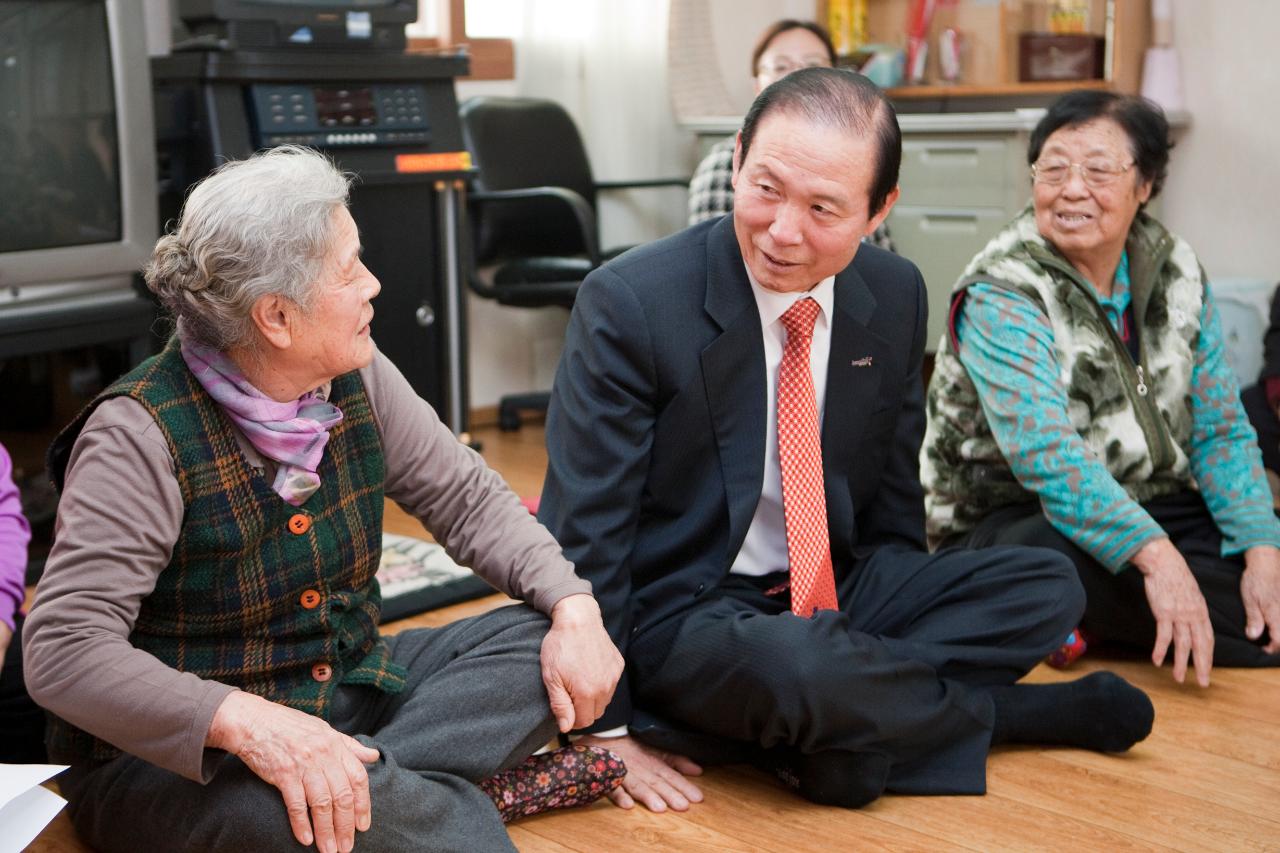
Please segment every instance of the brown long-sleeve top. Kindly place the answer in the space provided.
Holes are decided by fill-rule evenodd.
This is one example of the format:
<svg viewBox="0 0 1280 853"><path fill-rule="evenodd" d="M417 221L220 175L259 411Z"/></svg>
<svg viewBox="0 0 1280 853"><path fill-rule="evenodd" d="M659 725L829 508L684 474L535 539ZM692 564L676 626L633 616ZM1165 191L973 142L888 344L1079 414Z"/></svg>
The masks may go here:
<svg viewBox="0 0 1280 853"><path fill-rule="evenodd" d="M27 685L37 702L60 717L130 753L192 779L207 782L222 753L205 747L205 738L217 707L234 688L171 668L127 641L141 606L171 558L184 515L174 460L159 427L138 401L121 396L100 404L86 423L72 451L57 519L56 539L22 637ZM564 596L592 591L589 583L577 577L555 541L479 456L459 442L381 352L361 374L382 441L386 465L385 494L420 520L453 558L502 591L546 613ZM236 435L251 464L269 468L242 436Z"/></svg>

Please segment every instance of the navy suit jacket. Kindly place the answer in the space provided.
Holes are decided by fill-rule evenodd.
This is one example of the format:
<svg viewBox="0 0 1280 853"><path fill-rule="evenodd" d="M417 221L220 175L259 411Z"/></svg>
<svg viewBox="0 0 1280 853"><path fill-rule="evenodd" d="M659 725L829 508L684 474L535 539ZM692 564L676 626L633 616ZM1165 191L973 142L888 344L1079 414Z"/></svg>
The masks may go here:
<svg viewBox="0 0 1280 853"><path fill-rule="evenodd" d="M548 469L539 514L582 576L591 581L612 639L626 655L630 640L689 608L726 577L753 517L762 488L767 408L764 347L759 315L729 215L628 252L589 275L577 296L547 418ZM837 581L879 547L924 549L923 508L917 456L924 429L921 365L926 329L926 292L918 269L905 259L863 243L850 266L835 277L835 303L822 433L824 481L831 548ZM630 721L632 699L624 678L608 710L593 729L612 728Z"/></svg>

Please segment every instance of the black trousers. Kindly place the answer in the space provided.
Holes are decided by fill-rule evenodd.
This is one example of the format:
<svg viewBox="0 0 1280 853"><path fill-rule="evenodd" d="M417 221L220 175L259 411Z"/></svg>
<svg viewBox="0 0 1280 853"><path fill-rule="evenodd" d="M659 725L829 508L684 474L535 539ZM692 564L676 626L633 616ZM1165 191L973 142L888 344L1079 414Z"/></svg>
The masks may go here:
<svg viewBox="0 0 1280 853"><path fill-rule="evenodd" d="M45 718L42 710L32 701L27 692L23 676L21 635L24 618L18 615L13 638L4 656L3 668L0 672L0 763L43 763L47 760L44 739Z"/></svg>
<svg viewBox="0 0 1280 853"><path fill-rule="evenodd" d="M771 597L763 591L782 575L755 580L733 575L672 624L635 637L627 657L638 705L681 726L767 748L786 745L807 753L841 750L884 757L889 765L887 790L915 794L977 794L985 792L985 769L994 710L987 687L1013 683L1062 642L1083 611L1083 594L1070 563L1052 552L1021 548L925 553L884 548L858 563L837 585L841 611L822 611L807 620L790 613L787 595Z"/></svg>
<svg viewBox="0 0 1280 853"><path fill-rule="evenodd" d="M986 517L962 542L974 548L997 544L1033 545L1055 550L1071 558L1086 592L1087 604L1081 626L1092 639L1149 654L1155 644L1156 626L1147 601L1141 573L1130 567L1114 575L1050 525L1037 502L1003 508ZM1214 664L1248 667L1280 666L1280 655L1267 655L1260 649L1266 638L1251 642L1244 633L1246 619L1239 586L1243 565L1243 555L1221 556L1221 536L1199 492L1186 492L1142 504L1144 508L1165 531L1187 562L1204 595L1215 634Z"/></svg>

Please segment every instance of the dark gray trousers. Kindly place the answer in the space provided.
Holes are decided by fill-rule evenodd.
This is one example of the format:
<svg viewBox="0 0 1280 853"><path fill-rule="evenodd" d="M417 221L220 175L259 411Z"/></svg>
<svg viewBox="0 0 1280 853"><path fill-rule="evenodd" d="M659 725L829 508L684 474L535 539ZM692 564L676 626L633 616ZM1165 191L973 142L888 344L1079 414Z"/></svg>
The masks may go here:
<svg viewBox="0 0 1280 853"><path fill-rule="evenodd" d="M391 696L364 686L340 686L331 707L330 725L381 751L380 761L368 767L372 808L372 828L356 835L355 851L491 851L514 850L496 809L475 783L521 761L556 734L540 672L540 646L549 624L545 617L523 604L504 608L439 628L410 630L388 639L394 661L409 670L405 691ZM264 851L297 849L279 790L259 779L240 759L226 755L212 780L205 786L129 755L92 767L75 766L59 779L75 827L84 840L100 851Z"/></svg>
<svg viewBox="0 0 1280 853"><path fill-rule="evenodd" d="M763 590L781 574L757 581L732 576L672 625L635 638L628 654L638 704L658 715L703 732L769 747L787 745L806 753L840 750L879 756L889 763L887 790L913 794L982 794L994 710L987 687L1014 683L1061 643L1083 612L1084 596L1071 564L1059 554L1032 548L942 551L935 555L884 548L858 563L837 588L841 611L824 611L807 620L790 614L787 596L767 596Z"/></svg>

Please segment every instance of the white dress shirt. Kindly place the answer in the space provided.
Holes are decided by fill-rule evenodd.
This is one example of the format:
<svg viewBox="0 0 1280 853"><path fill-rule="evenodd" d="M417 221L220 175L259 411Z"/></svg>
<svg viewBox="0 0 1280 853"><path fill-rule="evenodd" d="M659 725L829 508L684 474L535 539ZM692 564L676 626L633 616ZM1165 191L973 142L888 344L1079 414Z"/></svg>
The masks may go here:
<svg viewBox="0 0 1280 853"><path fill-rule="evenodd" d="M786 331L781 321L782 316L798 299L813 298L820 308L814 327L810 348L810 368L813 379L820 430L824 408L834 300L834 276L825 278L807 292L778 293L761 287L747 270L760 317L764 344L767 411L762 492L743 544L731 566L730 573L757 576L789 568L777 432L777 380L786 340Z"/></svg>

